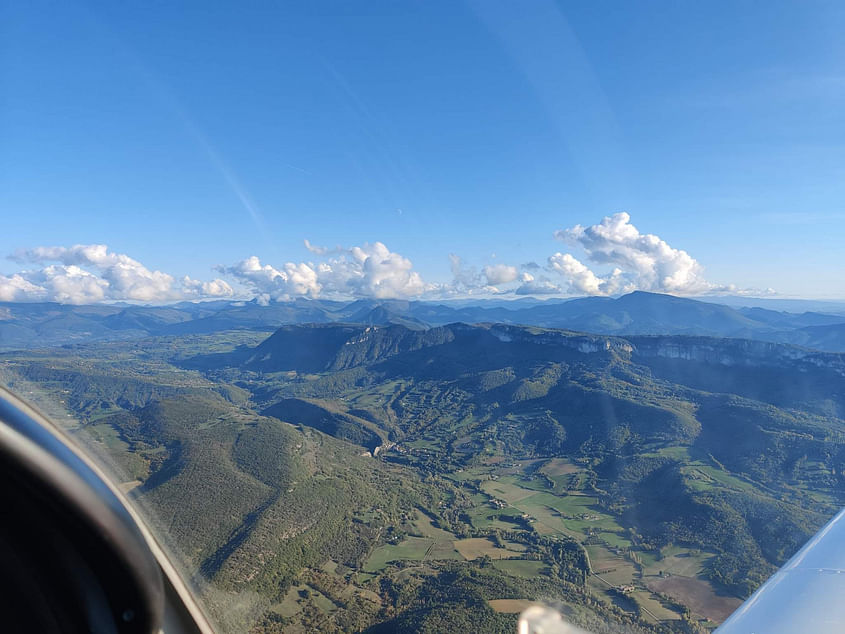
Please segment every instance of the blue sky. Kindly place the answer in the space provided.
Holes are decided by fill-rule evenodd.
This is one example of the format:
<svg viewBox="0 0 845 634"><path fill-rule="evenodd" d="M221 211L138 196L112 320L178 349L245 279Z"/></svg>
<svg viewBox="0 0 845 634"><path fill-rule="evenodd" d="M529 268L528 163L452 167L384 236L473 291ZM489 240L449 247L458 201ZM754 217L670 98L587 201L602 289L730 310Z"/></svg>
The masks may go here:
<svg viewBox="0 0 845 634"><path fill-rule="evenodd" d="M20 254L0 264L7 286L17 273L13 298L161 300L181 295L213 296L221 289L196 285L219 277L238 294L406 296L504 292L544 287L562 294L612 294L635 288L690 293L773 289L786 296L845 298L845 39L845 5L834 2L366 2L141 3L11 2L0 8L0 214L0 255ZM342 250L320 254L307 250L302 240ZM108 244L103 257L70 246ZM461 257L456 283L449 254Z"/></svg>

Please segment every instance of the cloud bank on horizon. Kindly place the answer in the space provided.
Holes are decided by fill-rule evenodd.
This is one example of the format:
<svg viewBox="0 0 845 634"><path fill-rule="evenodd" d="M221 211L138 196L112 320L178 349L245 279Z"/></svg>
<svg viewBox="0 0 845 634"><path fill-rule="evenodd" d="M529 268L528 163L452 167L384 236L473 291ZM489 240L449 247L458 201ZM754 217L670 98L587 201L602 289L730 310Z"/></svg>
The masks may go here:
<svg viewBox="0 0 845 634"><path fill-rule="evenodd" d="M106 245L77 245L69 247L38 247L20 250L8 258L25 268L9 275L0 275L0 301L51 301L76 304L123 300L153 303L213 298L252 297L263 303L300 298L423 298L435 299L477 295L584 295L605 296L640 290L690 295L718 292L745 292L732 285L718 285L705 280L702 265L685 251L674 248L656 235L640 233L623 211L602 219L598 224L585 227L581 225L555 231L554 238L582 251L590 264L601 268L594 270L569 253L557 252L547 257L543 265L533 262L520 265L494 264L478 269L466 265L458 255L449 254L453 280L445 284L426 283L408 258L391 250L381 242L366 243L362 246L328 248L316 246L305 240L305 246L315 257L314 261L271 265L253 255L232 265L214 267L233 284L221 278L203 281L152 270L127 255L111 252Z"/></svg>
<svg viewBox="0 0 845 634"><path fill-rule="evenodd" d="M179 279L160 271L151 271L140 262L125 255L109 251L107 245L94 245L64 247L39 247L18 251L9 258L21 264L47 264L41 268L24 269L9 276L0 276L0 301L54 301L62 303L83 304L111 300L125 300L160 303L177 300L233 296L234 292L231 286L221 279L204 282L185 276Z"/></svg>

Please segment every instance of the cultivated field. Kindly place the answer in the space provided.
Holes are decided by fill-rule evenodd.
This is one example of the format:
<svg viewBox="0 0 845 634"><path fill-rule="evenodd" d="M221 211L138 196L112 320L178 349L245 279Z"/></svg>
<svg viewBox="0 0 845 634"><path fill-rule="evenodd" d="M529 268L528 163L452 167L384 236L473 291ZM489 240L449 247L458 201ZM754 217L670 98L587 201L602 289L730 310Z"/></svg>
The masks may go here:
<svg viewBox="0 0 845 634"><path fill-rule="evenodd" d="M717 595L709 584L702 580L679 576L672 576L665 578L654 578L648 580L647 585L653 591L663 593L687 605L692 612L717 622L723 621L743 602L739 599L731 596Z"/></svg>

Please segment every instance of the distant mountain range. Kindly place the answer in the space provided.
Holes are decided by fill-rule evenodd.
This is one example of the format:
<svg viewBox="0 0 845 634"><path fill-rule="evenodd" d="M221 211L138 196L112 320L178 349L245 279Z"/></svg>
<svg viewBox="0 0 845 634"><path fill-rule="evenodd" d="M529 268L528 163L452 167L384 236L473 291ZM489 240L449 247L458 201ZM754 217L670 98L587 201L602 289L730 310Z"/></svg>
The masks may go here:
<svg viewBox="0 0 845 634"><path fill-rule="evenodd" d="M291 302L262 305L255 302L218 301L199 303L185 302L167 306L138 306L125 304L76 306L48 303L0 303L0 350L9 350L165 335L203 334L242 329L270 331L287 324L312 323L352 323L370 325L398 324L416 331L452 323L499 323L537 326L613 335L696 335L741 338L787 343L828 351L845 351L845 312L786 312L759 307L739 307L654 293L636 292L617 298L592 297L566 300L517 300L508 302L492 300L437 302L390 300L357 300L349 303L325 300L298 299ZM737 298L721 298L735 302Z"/></svg>

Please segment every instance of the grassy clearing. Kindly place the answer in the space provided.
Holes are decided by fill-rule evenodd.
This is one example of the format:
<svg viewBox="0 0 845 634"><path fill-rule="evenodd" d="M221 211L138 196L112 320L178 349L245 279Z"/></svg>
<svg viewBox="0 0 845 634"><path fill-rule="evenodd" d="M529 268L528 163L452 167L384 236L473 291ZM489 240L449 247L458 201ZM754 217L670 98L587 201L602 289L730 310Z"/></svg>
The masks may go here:
<svg viewBox="0 0 845 634"><path fill-rule="evenodd" d="M714 480L723 487L748 492L753 491L754 487L749 483L737 477L731 475L717 468L711 466L703 465L696 468Z"/></svg>
<svg viewBox="0 0 845 634"><path fill-rule="evenodd" d="M430 440L426 438L419 438L412 441L403 443L405 445L411 448L416 449L429 449L433 450L441 448L439 442L435 440Z"/></svg>
<svg viewBox="0 0 845 634"><path fill-rule="evenodd" d="M613 591L612 587L595 576L590 576L587 581L587 588L592 591L593 597L608 605L614 605L627 612L632 612L634 599L627 597L620 597Z"/></svg>
<svg viewBox="0 0 845 634"><path fill-rule="evenodd" d="M536 491L505 481L493 480L488 480L481 484L482 490L493 497L501 499L512 505L530 496L534 495Z"/></svg>
<svg viewBox="0 0 845 634"><path fill-rule="evenodd" d="M639 551L638 554L642 565L644 569L655 565L659 558L658 554L653 551Z"/></svg>
<svg viewBox="0 0 845 634"><path fill-rule="evenodd" d="M588 513L588 516L584 518L568 518L564 521L566 526L570 531L583 534L591 530L595 530L600 531L609 536L614 535L623 530L622 526L613 518L607 515L596 513ZM611 540L615 538L610 537Z"/></svg>
<svg viewBox="0 0 845 634"><path fill-rule="evenodd" d="M549 492L545 481L539 479L526 481L524 477L506 476L496 480L486 480L481 483L481 488L490 496L512 505L516 512L509 512L508 516L518 518L523 512L534 520L532 525L537 534L548 535L559 533L581 539L590 531L602 531L610 544L623 548L631 546L623 536L623 528L614 518L598 509L596 497L574 493L559 495ZM502 527L501 511L511 509L503 509L494 513L480 506L469 512L473 524L479 528ZM564 469L562 461L555 465L557 470Z"/></svg>
<svg viewBox="0 0 845 634"><path fill-rule="evenodd" d="M501 559L511 557L525 550L525 547L519 544L513 544L506 548L501 548L497 547L493 540L486 538L467 538L453 541L455 549L467 560L472 560L486 555L494 559Z"/></svg>
<svg viewBox="0 0 845 634"><path fill-rule="evenodd" d="M454 539L454 534L434 526L430 517L422 510L418 510L418 517L410 523L412 526L421 536L433 539L437 541L449 541Z"/></svg>
<svg viewBox="0 0 845 634"><path fill-rule="evenodd" d="M328 613L338 609L338 606L329 598L321 593L314 591L312 594L311 599L318 608L325 613Z"/></svg>
<svg viewBox="0 0 845 634"><path fill-rule="evenodd" d="M605 547L601 545L590 544L585 547L589 555L593 572L601 577L601 579L614 586L630 584L637 574L637 571L634 565L622 557L615 554Z"/></svg>
<svg viewBox="0 0 845 634"><path fill-rule="evenodd" d="M479 529L490 529L513 530L522 521L518 518L523 514L516 508L493 509L485 503L483 506L478 506L470 510L468 513L473 526Z"/></svg>
<svg viewBox="0 0 845 634"><path fill-rule="evenodd" d="M376 573L370 573L358 571L355 571L351 578L352 582L360 585L365 584L374 579L379 575Z"/></svg>
<svg viewBox="0 0 845 634"><path fill-rule="evenodd" d="M484 470L475 468L477 469L473 469L457 471L445 474L445 477L457 482L472 482L480 480L488 474L488 470Z"/></svg>
<svg viewBox="0 0 845 634"><path fill-rule="evenodd" d="M706 454L702 454L688 447L665 447L651 453L643 454L644 457L667 457L687 464L682 470L688 483L693 489L703 491L715 486L746 492L755 490L753 485L741 478L728 474Z"/></svg>
<svg viewBox="0 0 845 634"><path fill-rule="evenodd" d="M577 473L580 469L568 460L563 458L552 458L545 463L539 470L542 473L551 477L559 476Z"/></svg>
<svg viewBox="0 0 845 634"><path fill-rule="evenodd" d="M690 461L689 448L684 446L675 446L673 447L665 447L660 449L653 454L643 454L646 456L665 457L680 461Z"/></svg>
<svg viewBox="0 0 845 634"><path fill-rule="evenodd" d="M303 610L304 607L310 603L317 607L321 612L328 613L338 610L338 605L321 592L309 585L305 584L301 584L290 588L281 602L273 606L272 610L282 616L289 618L293 617Z"/></svg>
<svg viewBox="0 0 845 634"><path fill-rule="evenodd" d="M449 532L433 526L430 518L420 510L416 519L411 522L411 528L416 531L418 535L408 537L398 544L386 544L375 549L363 567L363 571L372 573L382 571L391 561L402 560L410 560L421 561L425 559L437 560L446 559L463 559L460 553L455 549L453 541L455 536Z"/></svg>
<svg viewBox="0 0 845 634"><path fill-rule="evenodd" d="M662 571L669 574L687 577L696 577L701 574L707 562L713 555L706 553L693 553L688 550L679 548L664 551L663 559L648 561L643 558L643 574L650 576L656 576Z"/></svg>
<svg viewBox="0 0 845 634"><path fill-rule="evenodd" d="M599 538L610 546L623 549L631 548L632 544L631 541L622 535L614 532L602 532Z"/></svg>
<svg viewBox="0 0 845 634"><path fill-rule="evenodd" d="M124 451L128 450L128 444L119 438L118 431L108 424L87 425L86 430L93 439L104 444L109 450L120 451Z"/></svg>
<svg viewBox="0 0 845 634"><path fill-rule="evenodd" d="M436 541L426 557L427 560L440 560L449 559L462 560L463 558L459 552L455 548L452 541Z"/></svg>
<svg viewBox="0 0 845 634"><path fill-rule="evenodd" d="M532 525L537 533L545 535L550 534L561 533L582 539L583 535L575 534L568 530L560 513L556 510L544 505L536 505L528 503L522 503L519 508L536 521Z"/></svg>
<svg viewBox="0 0 845 634"><path fill-rule="evenodd" d="M567 490L570 488L570 484L574 475L569 475L549 476L549 478L554 484L554 490L558 492L562 492Z"/></svg>
<svg viewBox="0 0 845 634"><path fill-rule="evenodd" d="M527 578L535 578L539 576L547 574L548 567L545 563L541 561L517 559L501 559L493 562L494 567L508 574L515 576Z"/></svg>
<svg viewBox="0 0 845 634"><path fill-rule="evenodd" d="M422 560L430 549L434 544L434 540L429 538L413 537L408 537L400 543L395 545L389 544L381 546L375 549L368 559L363 568L367 572L377 572L386 568L390 561L399 560Z"/></svg>
<svg viewBox="0 0 845 634"><path fill-rule="evenodd" d="M681 615L665 605L653 594L645 590L637 590L630 595L636 602L654 615L657 619L662 621L667 620L679 620ZM648 618L646 613L645 618Z"/></svg>
<svg viewBox="0 0 845 634"><path fill-rule="evenodd" d="M291 618L301 611L303 607L301 593L308 590L308 586L302 584L290 588L285 595L281 602L273 606L273 611L287 618Z"/></svg>
<svg viewBox="0 0 845 634"><path fill-rule="evenodd" d="M596 497L577 495L558 496L548 493L538 493L519 502L515 506L553 530L581 538L590 530L606 531L609 535L611 540L620 540L615 534L623 531L622 526L612 517L602 512L595 507Z"/></svg>
<svg viewBox="0 0 845 634"><path fill-rule="evenodd" d="M469 496L469 501L475 506L484 506L488 505L489 500L488 496L482 493L474 493Z"/></svg>
<svg viewBox="0 0 845 634"><path fill-rule="evenodd" d="M568 516L573 516L584 513L596 514L596 510L592 508L597 502L597 498L578 494L566 495L555 495L551 493L535 493L527 502L533 505L542 505L551 507Z"/></svg>
<svg viewBox="0 0 845 634"><path fill-rule="evenodd" d="M492 600L488 600L488 603L493 610L499 613L519 613L536 603L527 599L494 599Z"/></svg>

